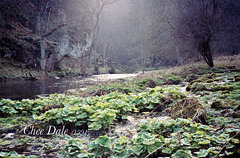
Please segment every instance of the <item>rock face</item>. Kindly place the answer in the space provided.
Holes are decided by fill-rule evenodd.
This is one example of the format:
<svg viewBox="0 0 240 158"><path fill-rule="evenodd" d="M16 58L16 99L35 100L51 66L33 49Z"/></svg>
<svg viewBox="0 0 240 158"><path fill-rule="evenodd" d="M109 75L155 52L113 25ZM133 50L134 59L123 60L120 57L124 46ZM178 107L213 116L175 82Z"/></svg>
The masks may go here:
<svg viewBox="0 0 240 158"><path fill-rule="evenodd" d="M67 54L75 58L78 58L86 54L91 43L90 35L91 25L85 21L91 17L84 16L85 12L87 15L89 1L84 0L82 1L71 0L67 2L65 1L47 1L41 0L37 1L31 0L22 0L24 1L13 0L9 1L5 0L0 1L0 54L1 58L5 58L7 60L13 60L24 63L25 67L39 69L43 56L46 64L45 66L47 70L52 70L56 68L59 68L60 60ZM41 49L41 40L44 40L45 44L43 49ZM41 58L41 54L44 49L44 54ZM81 22L81 28L78 26ZM70 23L71 21L71 25L66 25Z"/></svg>

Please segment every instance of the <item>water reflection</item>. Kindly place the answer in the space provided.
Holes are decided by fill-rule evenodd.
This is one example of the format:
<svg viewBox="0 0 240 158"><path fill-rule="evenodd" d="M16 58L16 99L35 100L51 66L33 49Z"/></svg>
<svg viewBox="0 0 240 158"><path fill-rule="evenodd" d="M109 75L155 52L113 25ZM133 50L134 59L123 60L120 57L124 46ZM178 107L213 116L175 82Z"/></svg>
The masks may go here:
<svg viewBox="0 0 240 158"><path fill-rule="evenodd" d="M75 82L75 79L63 79L59 80L53 79L44 79L46 80L28 81L16 81L0 82L0 98L20 99L27 98L31 99L36 98L38 94L44 95L56 93L64 93L65 90L70 89L78 88L82 88L86 85L78 82Z"/></svg>
<svg viewBox="0 0 240 158"><path fill-rule="evenodd" d="M106 74L102 75L94 75L90 77L84 78L83 77L65 78L57 80L58 79L48 79L33 81L14 81L0 82L0 98L7 98L19 100L26 98L33 99L37 97L37 95L45 95L57 93L64 93L64 91L70 89L85 88L88 86L92 85L96 85L100 83L107 82L111 80L114 80L137 76L137 74Z"/></svg>

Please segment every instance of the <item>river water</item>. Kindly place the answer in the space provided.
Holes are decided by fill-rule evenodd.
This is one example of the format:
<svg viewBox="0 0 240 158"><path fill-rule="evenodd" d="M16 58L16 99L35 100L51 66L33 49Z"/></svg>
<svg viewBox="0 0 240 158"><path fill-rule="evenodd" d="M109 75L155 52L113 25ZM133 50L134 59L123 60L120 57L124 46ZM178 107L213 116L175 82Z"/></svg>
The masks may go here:
<svg viewBox="0 0 240 158"><path fill-rule="evenodd" d="M14 81L0 82L0 99L3 98L7 98L14 99L18 100L27 98L32 99L37 98L38 95L47 95L57 93L64 93L64 91L71 89L85 88L92 85L96 85L100 83L107 82L111 80L115 80L122 79L130 77L134 77L138 75L136 74L104 74L102 75L92 75L94 76L84 78L84 77L65 78L59 79L45 79L34 81Z"/></svg>

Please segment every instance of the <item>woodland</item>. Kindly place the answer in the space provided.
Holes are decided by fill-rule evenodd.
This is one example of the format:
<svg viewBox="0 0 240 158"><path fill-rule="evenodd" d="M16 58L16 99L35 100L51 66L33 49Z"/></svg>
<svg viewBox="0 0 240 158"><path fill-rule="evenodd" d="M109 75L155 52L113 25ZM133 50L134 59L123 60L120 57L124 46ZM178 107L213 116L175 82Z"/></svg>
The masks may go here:
<svg viewBox="0 0 240 158"><path fill-rule="evenodd" d="M132 157L140 158L170 157L174 158L213 157L226 157L238 158L240 154L240 17L240 1L236 0L20 0L0 0L0 157L7 158L19 157L24 158L46 157L75 158L128 158ZM44 81L39 94L32 98L24 97L16 99L7 96L7 88L11 89L13 94L19 90L12 85L18 83L24 86L33 85L39 81ZM64 82L70 85L61 93L45 93L46 82L54 81L50 89L61 87ZM130 77L115 77L123 75ZM81 84L81 86L71 86ZM33 87L29 89L35 91Z"/></svg>

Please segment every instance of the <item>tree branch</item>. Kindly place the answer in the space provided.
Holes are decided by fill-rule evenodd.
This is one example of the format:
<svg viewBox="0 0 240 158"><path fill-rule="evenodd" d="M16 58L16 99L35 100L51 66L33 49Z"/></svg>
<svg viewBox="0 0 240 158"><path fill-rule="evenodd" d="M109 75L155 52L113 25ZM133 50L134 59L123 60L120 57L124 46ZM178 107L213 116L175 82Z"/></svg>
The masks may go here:
<svg viewBox="0 0 240 158"><path fill-rule="evenodd" d="M57 30L67 25L68 24L62 24L53 29L49 32L42 36L44 38L51 35Z"/></svg>

